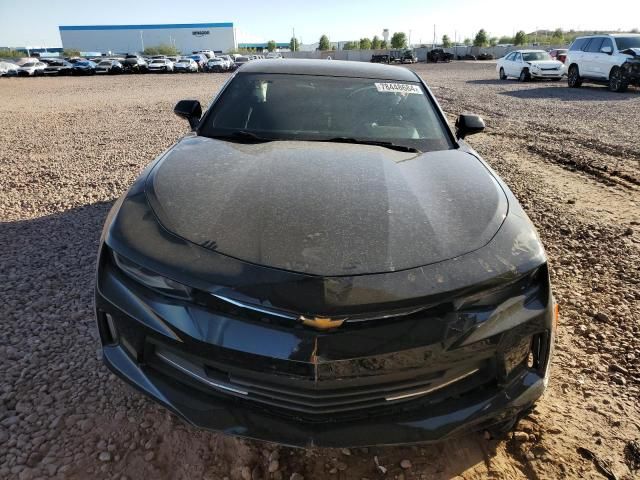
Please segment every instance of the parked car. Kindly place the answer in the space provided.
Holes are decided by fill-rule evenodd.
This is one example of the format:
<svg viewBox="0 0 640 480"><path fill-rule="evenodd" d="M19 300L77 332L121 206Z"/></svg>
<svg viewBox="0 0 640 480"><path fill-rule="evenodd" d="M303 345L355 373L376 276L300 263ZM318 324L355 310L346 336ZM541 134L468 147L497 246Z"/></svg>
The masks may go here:
<svg viewBox="0 0 640 480"><path fill-rule="evenodd" d="M427 61L435 63L442 62L449 62L455 58L453 54L446 52L441 48L434 48L427 53Z"/></svg>
<svg viewBox="0 0 640 480"><path fill-rule="evenodd" d="M552 59L560 61L563 63L565 63L568 51L568 49L553 49L549 51L549 53Z"/></svg>
<svg viewBox="0 0 640 480"><path fill-rule="evenodd" d="M199 71L204 71L207 63L208 59L204 54L198 53L197 54L193 54L188 57L192 59L198 64L198 67Z"/></svg>
<svg viewBox="0 0 640 480"><path fill-rule="evenodd" d="M494 58L494 56L492 54L488 53L482 53L477 56L478 61L479 60L493 60Z"/></svg>
<svg viewBox="0 0 640 480"><path fill-rule="evenodd" d="M208 60L205 67L205 71L210 72L223 72L228 70L227 62L223 59L219 57L215 57Z"/></svg>
<svg viewBox="0 0 640 480"><path fill-rule="evenodd" d="M146 60L141 56L137 54L127 54L124 60L123 67L126 72L139 73L144 73L148 71L148 64Z"/></svg>
<svg viewBox="0 0 640 480"><path fill-rule="evenodd" d="M181 57L174 65L174 72L187 72L191 73L198 72L199 68L196 61L189 57Z"/></svg>
<svg viewBox="0 0 640 480"><path fill-rule="evenodd" d="M174 64L166 58L158 58L151 61L148 65L148 71L152 73L169 73L174 71Z"/></svg>
<svg viewBox="0 0 640 480"><path fill-rule="evenodd" d="M477 60L476 56L470 54L466 54L464 55L458 55L457 59L460 60L473 60L473 61Z"/></svg>
<svg viewBox="0 0 640 480"><path fill-rule="evenodd" d="M197 51L194 51L191 53L196 54L201 54L205 56L207 60L208 60L215 57L216 56L214 52L211 50L201 50Z"/></svg>
<svg viewBox="0 0 640 480"><path fill-rule="evenodd" d="M372 56L370 62L373 63L384 63L389 64L390 62L390 56L387 54L372 54Z"/></svg>
<svg viewBox="0 0 640 480"><path fill-rule="evenodd" d="M19 67L17 72L19 76L39 76L44 75L44 69L46 68L46 64L42 62L36 61L31 62L27 62L23 64Z"/></svg>
<svg viewBox="0 0 640 480"><path fill-rule="evenodd" d="M82 61L79 61L73 64L72 73L74 75L92 75L96 73L96 69L97 65L93 61L86 60Z"/></svg>
<svg viewBox="0 0 640 480"><path fill-rule="evenodd" d="M99 244L94 305L104 361L114 373L189 422L209 429L290 445L339 447L433 441L468 430L507 429L535 403L547 386L558 311L550 285L547 258L533 225L509 188L464 139L484 129L484 121L474 114L459 115L454 132L423 79L409 69L359 62L288 60L248 62L223 88L203 116L198 100L182 100L173 111L188 121L192 131L152 162L110 211Z"/></svg>
<svg viewBox="0 0 640 480"><path fill-rule="evenodd" d="M499 59L496 65L496 70L500 79L505 80L509 77L517 78L522 82L529 81L532 79L543 79L560 80L565 73L565 68L563 63L552 59L548 53L542 50L516 50Z"/></svg>
<svg viewBox="0 0 640 480"><path fill-rule="evenodd" d="M17 76L18 74L19 67L15 64L11 62L4 61L0 61L0 76Z"/></svg>
<svg viewBox="0 0 640 480"><path fill-rule="evenodd" d="M240 55L235 57L235 64L237 67L238 68L251 61L250 57L248 56L244 56Z"/></svg>
<svg viewBox="0 0 640 480"><path fill-rule="evenodd" d="M267 60L268 59L282 59L283 57L281 53L277 52L271 52L266 55Z"/></svg>
<svg viewBox="0 0 640 480"><path fill-rule="evenodd" d="M222 55L218 57L221 58L226 62L227 68L229 71L235 67L235 64L231 56L227 55Z"/></svg>
<svg viewBox="0 0 640 480"><path fill-rule="evenodd" d="M97 74L118 74L123 73L124 69L122 64L116 60L104 60L97 64L96 71Z"/></svg>
<svg viewBox="0 0 640 480"><path fill-rule="evenodd" d="M584 81L607 84L610 91L621 92L626 91L629 85L640 86L640 34L612 34L610 35L597 35L577 38L570 46L566 63L568 67L568 86L574 88L580 87Z"/></svg>
<svg viewBox="0 0 640 480"><path fill-rule="evenodd" d="M394 50L389 50L389 61L392 63L396 62L399 63L413 63L417 62L417 58L414 53L412 49L407 49L401 50L398 49Z"/></svg>
<svg viewBox="0 0 640 480"><path fill-rule="evenodd" d="M48 76L57 76L70 75L72 74L73 64L62 59L57 59L59 60L51 61L44 69L44 74Z"/></svg>

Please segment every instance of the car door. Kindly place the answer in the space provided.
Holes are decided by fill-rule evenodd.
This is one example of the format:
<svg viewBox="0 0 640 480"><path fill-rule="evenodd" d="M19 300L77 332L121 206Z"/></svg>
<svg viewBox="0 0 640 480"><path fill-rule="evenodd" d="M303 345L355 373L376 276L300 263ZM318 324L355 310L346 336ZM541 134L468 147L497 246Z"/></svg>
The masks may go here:
<svg viewBox="0 0 640 480"><path fill-rule="evenodd" d="M603 37L593 37L584 50L584 61L583 59L584 68L582 75L596 78L599 76L598 71L598 66L600 59L600 55L605 55L600 53L600 49L604 39Z"/></svg>
<svg viewBox="0 0 640 480"><path fill-rule="evenodd" d="M602 79L608 80L610 71L616 63L614 52L615 52L615 47L611 38L609 37L604 37L596 61L597 62L595 66L598 77ZM610 53L606 53L601 50L609 50Z"/></svg>
<svg viewBox="0 0 640 480"><path fill-rule="evenodd" d="M569 49L568 56L567 65L574 64L578 65L580 72L583 73L583 68L582 63L584 54L583 49L590 40L589 38L577 38L571 45Z"/></svg>
<svg viewBox="0 0 640 480"><path fill-rule="evenodd" d="M522 64L523 62L522 53L517 51L510 66L510 71L509 75L516 77L519 77L522 69Z"/></svg>
<svg viewBox="0 0 640 480"><path fill-rule="evenodd" d="M505 59L503 68L504 68L505 73L508 75L513 75L514 65L514 61L516 54L516 52L510 52Z"/></svg>

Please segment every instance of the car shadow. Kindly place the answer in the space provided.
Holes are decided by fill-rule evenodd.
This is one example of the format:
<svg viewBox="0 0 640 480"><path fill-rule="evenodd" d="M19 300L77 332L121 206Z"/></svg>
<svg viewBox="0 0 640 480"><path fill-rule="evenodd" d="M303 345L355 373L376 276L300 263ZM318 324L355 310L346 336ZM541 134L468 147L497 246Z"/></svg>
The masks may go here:
<svg viewBox="0 0 640 480"><path fill-rule="evenodd" d="M502 95L523 99L556 99L562 101L616 101L638 99L638 91L630 91L623 93L617 93L609 91L606 86L591 85L578 88L571 88L562 84L546 83L540 87L528 88L498 92Z"/></svg>
<svg viewBox="0 0 640 480"><path fill-rule="evenodd" d="M210 445L220 445L224 455L245 444L255 455L248 463L262 463L264 450L269 444L252 440L241 440L188 426L112 376L108 376L106 367L99 361L99 341L93 313L93 292L97 249L104 221L113 203L108 201L81 206L37 218L0 222L0 301L5 341L0 341L0 346L11 349L11 371L20 373L7 376L8 387L14 393L8 415L16 415L18 427L27 429L26 416L17 411L16 404L33 405L30 422L41 422L46 425L51 411L60 412L60 422L55 436L46 438L38 448L48 450L59 443L78 455L70 472L77 472L79 477L96 463L95 454L82 455L84 445L95 440L95 432L101 431L119 445L140 434L161 436L169 457L175 459L188 458L192 453L208 449ZM374 462L374 456L390 478L402 474L401 459L411 459L411 470L427 478L448 479L472 471L474 477L482 474L497 452L498 441L485 439L482 434L470 433L454 439L427 445L353 449L341 458L351 472L358 472L357 478L370 477L383 473ZM325 478L327 465L336 454L336 449L317 449L318 455L301 457L300 450L283 447L280 464L289 470L298 469L308 478ZM162 454L150 460L142 460L143 453L114 459L119 470L136 478L176 478L171 473L159 477L156 469L165 466ZM144 418L152 430L140 431L140 421L131 422L128 416ZM231 475L227 464L218 466L214 478ZM44 383L41 372L49 366L55 367ZM98 405L97 389L109 400ZM90 425L88 430L79 431L77 424ZM200 469L214 468L203 460ZM72 369L72 377L67 374L67 368ZM40 404L48 407L35 409Z"/></svg>

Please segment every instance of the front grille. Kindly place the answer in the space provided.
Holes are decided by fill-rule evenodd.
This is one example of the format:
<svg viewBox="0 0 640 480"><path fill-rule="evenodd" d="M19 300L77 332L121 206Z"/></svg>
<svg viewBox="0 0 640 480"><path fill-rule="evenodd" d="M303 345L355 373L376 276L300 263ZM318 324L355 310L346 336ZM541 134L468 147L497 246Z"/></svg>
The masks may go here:
<svg viewBox="0 0 640 480"><path fill-rule="evenodd" d="M462 394L490 382L493 377L488 362L479 363L445 371L435 372L401 381L357 385L347 382L340 388L323 388L313 379L302 381L292 379L288 382L278 381L265 374L259 376L228 371L203 363L199 359L189 358L184 354L161 346L155 346L150 365L154 368L177 379L196 384L202 389L215 393L238 397L260 404L302 414L323 415L374 409L378 407L388 407L399 403L436 396L442 397Z"/></svg>

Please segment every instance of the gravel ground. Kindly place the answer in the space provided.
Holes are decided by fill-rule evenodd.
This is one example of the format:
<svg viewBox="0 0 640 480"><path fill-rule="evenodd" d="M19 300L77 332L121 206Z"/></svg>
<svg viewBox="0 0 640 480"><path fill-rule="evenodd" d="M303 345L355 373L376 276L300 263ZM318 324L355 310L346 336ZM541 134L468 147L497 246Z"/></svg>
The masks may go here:
<svg viewBox="0 0 640 480"><path fill-rule="evenodd" d="M459 62L415 67L426 79L452 119L463 110L482 114L489 125L487 131L469 140L509 184L537 226L552 263L553 280L562 318L549 390L532 413L503 439L490 439L480 433L430 446L335 450L329 449L297 450L215 434L192 428L122 384L101 363L92 312L93 275L97 243L104 218L113 200L123 192L146 164L187 131L187 125L171 113L176 100L195 97L205 104L226 79L226 75L158 75L87 78L1 79L0 84L0 275L0 313L4 327L0 340L0 478L203 478L207 479L416 478L512 479L529 478L605 478L632 479L640 475L634 468L632 441L640 436L640 151L636 136L640 91L613 94L598 86L569 91L563 83L499 82L492 63Z"/></svg>

